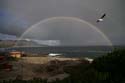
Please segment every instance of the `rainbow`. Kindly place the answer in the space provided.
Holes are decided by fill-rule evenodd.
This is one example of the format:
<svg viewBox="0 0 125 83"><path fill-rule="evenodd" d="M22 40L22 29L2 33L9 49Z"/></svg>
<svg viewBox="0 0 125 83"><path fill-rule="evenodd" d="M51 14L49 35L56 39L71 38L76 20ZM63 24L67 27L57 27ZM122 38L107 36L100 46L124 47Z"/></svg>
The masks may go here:
<svg viewBox="0 0 125 83"><path fill-rule="evenodd" d="M66 19L74 20L79 22L84 23L88 25L93 29L97 31L108 43L111 47L112 45L112 43L109 39L102 31L92 24L82 19L75 17L50 17L52 18L48 18L41 21L33 25L23 33L19 39L19 40L23 38L26 34L27 33L31 30L33 29L38 25L42 23L46 23L46 22L54 20L63 19L65 20Z"/></svg>

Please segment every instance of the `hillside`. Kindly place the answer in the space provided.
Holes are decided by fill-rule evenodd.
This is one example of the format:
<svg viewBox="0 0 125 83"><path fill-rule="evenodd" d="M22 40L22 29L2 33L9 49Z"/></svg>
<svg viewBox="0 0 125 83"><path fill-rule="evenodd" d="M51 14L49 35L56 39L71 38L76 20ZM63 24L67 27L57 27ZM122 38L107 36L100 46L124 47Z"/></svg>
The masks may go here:
<svg viewBox="0 0 125 83"><path fill-rule="evenodd" d="M81 63L73 66L68 65L70 66L63 67L63 72L67 73L68 74L70 75L66 78L62 80L57 79L57 80L53 82L48 82L51 83L125 83L125 70L124 72L125 68L124 66L125 64L125 50L123 49L121 50L114 50L113 52L109 53L105 56L97 58L93 61L94 62L90 64L86 63L83 63L85 64ZM29 82L36 83L36 82L43 83L48 83L47 80L43 79L40 79L38 76L38 78L27 80L15 80L3 82L5 83L8 82L6 83L12 82L10 83L21 82L26 82L31 83ZM47 66L43 68L48 68L50 67L51 69L50 64L49 66L45 65L43 66ZM51 68L57 69L58 69L56 66L58 65L53 65L55 66ZM60 62L57 61L59 66L61 67ZM61 65L62 64L66 63L65 62L61 62ZM40 72L42 70L36 70ZM60 69L60 67L59 68Z"/></svg>
<svg viewBox="0 0 125 83"><path fill-rule="evenodd" d="M38 43L34 41L20 40L0 40L0 48L10 47L17 46L22 46L29 47L32 46L30 47L35 46L45 46L47 45L38 44Z"/></svg>

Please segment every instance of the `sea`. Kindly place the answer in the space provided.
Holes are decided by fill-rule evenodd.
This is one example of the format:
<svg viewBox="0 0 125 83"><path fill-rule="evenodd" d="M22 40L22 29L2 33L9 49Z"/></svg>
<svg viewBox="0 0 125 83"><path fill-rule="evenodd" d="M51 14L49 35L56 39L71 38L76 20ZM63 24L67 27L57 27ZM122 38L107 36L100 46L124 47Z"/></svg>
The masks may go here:
<svg viewBox="0 0 125 83"><path fill-rule="evenodd" d="M4 51L8 52L13 51L20 51L24 53L30 54L37 57L38 56L40 56L45 55L51 53L57 53L63 55L61 56L70 57L86 57L93 58L100 57L106 55L106 54L111 52L115 49L124 48L124 46L46 46L44 47L14 47L4 48L0 48L0 51Z"/></svg>

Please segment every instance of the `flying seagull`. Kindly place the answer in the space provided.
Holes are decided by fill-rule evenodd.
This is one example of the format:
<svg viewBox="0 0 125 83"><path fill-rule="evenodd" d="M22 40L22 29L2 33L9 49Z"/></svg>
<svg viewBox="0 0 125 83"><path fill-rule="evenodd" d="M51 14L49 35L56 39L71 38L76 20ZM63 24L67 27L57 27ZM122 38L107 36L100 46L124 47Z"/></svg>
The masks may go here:
<svg viewBox="0 0 125 83"><path fill-rule="evenodd" d="M102 22L104 18L106 15L105 13L95 22L99 23L97 22Z"/></svg>

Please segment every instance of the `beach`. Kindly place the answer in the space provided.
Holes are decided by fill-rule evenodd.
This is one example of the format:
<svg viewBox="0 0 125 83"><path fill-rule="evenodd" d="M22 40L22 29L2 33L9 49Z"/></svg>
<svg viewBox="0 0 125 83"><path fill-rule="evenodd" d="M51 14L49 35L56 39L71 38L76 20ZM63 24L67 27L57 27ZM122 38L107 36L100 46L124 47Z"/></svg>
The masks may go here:
<svg viewBox="0 0 125 83"><path fill-rule="evenodd" d="M42 57L22 57L16 61L12 61L9 63L13 65L13 67L11 71L0 71L0 73L2 76L0 77L2 80L17 79L29 80L35 78L37 78L48 79L49 81L54 80L58 78L59 79L63 79L69 76L70 75L63 70L68 67L77 65L83 63L81 64L85 63L83 64L88 64L90 63L86 60L81 60L78 58L74 58L58 57L53 57L46 56Z"/></svg>

